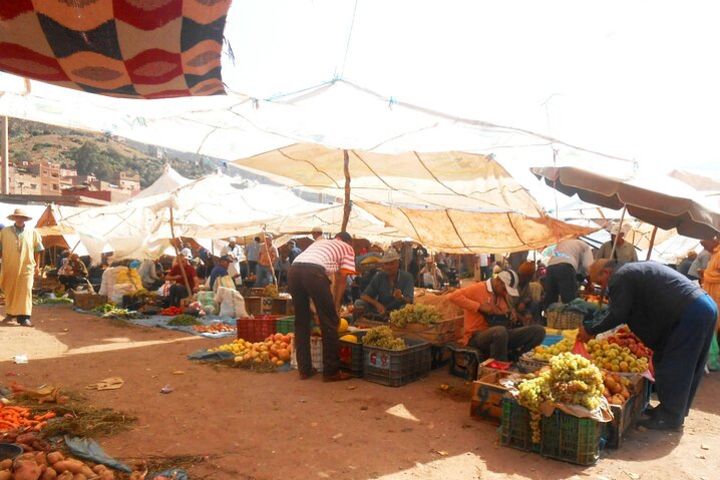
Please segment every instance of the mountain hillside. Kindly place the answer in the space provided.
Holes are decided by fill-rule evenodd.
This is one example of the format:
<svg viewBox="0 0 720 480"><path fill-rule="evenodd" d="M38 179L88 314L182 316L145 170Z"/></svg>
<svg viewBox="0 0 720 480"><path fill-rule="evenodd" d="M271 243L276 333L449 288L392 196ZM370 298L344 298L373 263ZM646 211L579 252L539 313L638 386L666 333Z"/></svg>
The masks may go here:
<svg viewBox="0 0 720 480"><path fill-rule="evenodd" d="M28 162L35 163L44 160L60 163L64 168L77 169L79 174L95 174L99 179L109 181L119 172L136 173L140 175L142 188L150 185L161 175L163 165L166 161L181 174L189 178L196 178L215 171L221 163L217 160L198 155L178 152L130 141L110 135L70 129L17 119L11 118L9 125L10 160L14 163Z"/></svg>

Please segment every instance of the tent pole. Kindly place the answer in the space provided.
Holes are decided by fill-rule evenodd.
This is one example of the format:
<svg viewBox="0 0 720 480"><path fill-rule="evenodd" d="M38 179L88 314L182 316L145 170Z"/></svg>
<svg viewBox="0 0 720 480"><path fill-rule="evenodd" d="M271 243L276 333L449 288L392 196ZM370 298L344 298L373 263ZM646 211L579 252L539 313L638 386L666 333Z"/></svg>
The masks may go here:
<svg viewBox="0 0 720 480"><path fill-rule="evenodd" d="M621 230L623 225L625 215L626 213L627 208L626 204L623 208L623 209L618 227L618 234ZM615 237L612 248L611 252L610 259L613 259L617 247L617 243L619 236L620 235L615 235Z"/></svg>
<svg viewBox="0 0 720 480"><path fill-rule="evenodd" d="M181 254L178 248L177 240L175 236L174 227L174 215L172 206L169 207L170 213L170 228L172 243L176 253L176 258L180 267L183 280L185 286L189 297L191 297L193 293L192 289L189 282L184 266L182 263L188 260L181 258Z"/></svg>
<svg viewBox="0 0 720 480"><path fill-rule="evenodd" d="M265 228L263 228L262 235L263 246L266 254L269 260L270 259L271 260L270 250L268 246L267 245L266 237L265 232L266 234ZM270 267L271 273L273 277L273 283L277 285L278 283L278 279L277 279L274 267L272 260L270 263Z"/></svg>
<svg viewBox="0 0 720 480"><path fill-rule="evenodd" d="M651 257L652 251L654 244L658 227L654 226L651 236L650 242L646 259L646 261L649 261Z"/></svg>
<svg viewBox="0 0 720 480"><path fill-rule="evenodd" d="M347 150L343 150L344 170L345 181L344 192L344 203L343 218L342 222L341 231L346 231L352 207L350 198L351 188L350 186L351 180L349 169L349 155Z"/></svg>

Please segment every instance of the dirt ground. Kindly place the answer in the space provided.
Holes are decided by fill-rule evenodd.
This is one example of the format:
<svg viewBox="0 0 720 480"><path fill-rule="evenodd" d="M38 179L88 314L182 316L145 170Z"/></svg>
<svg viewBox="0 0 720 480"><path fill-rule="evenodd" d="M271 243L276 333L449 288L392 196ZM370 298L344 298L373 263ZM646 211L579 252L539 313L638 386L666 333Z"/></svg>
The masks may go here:
<svg viewBox="0 0 720 480"><path fill-rule="evenodd" d="M496 427L469 418L469 399L461 393L468 388L461 379L449 376L443 368L422 380L400 388L385 387L360 380L327 385L318 378L300 382L295 372L266 374L194 363L185 358L190 352L224 343L164 330L126 326L74 312L67 306L38 307L33 318L35 329L12 326L0 326L0 384L14 380L30 386L52 383L73 391L83 391L92 405L113 407L140 418L134 430L98 440L109 454L125 459L153 456L199 455L206 458L190 468L192 478L223 479L456 479L527 479L708 480L720 478L720 374L706 376L682 434L633 430L620 450L607 450L594 467L580 467L498 446ZM111 376L121 376L126 382L121 390L100 392L85 390L85 386ZM18 354L28 354L28 365L15 365L11 359ZM438 389L442 383L451 384L451 395ZM159 393L165 384L175 389L169 394ZM387 412L394 407L406 415Z"/></svg>

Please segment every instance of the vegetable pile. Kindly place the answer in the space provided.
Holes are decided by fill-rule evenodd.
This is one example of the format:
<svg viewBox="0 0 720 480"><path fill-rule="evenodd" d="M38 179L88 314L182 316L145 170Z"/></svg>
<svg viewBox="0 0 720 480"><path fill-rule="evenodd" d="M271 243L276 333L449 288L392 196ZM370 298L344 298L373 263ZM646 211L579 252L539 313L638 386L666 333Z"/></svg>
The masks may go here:
<svg viewBox="0 0 720 480"><path fill-rule="evenodd" d="M381 326L370 329L365 335L362 342L364 345L377 347L392 350L402 350L407 348L405 341L401 338L395 338L391 329L386 326Z"/></svg>
<svg viewBox="0 0 720 480"><path fill-rule="evenodd" d="M34 305L47 305L68 304L73 304L73 300L71 298L64 296L57 296L55 297L43 297L35 299L33 302Z"/></svg>
<svg viewBox="0 0 720 480"><path fill-rule="evenodd" d="M235 355L234 359L234 363L239 364L254 365L270 365L274 367L282 366L291 359L293 335L292 333L285 335L278 333L267 337L264 342L250 342L243 339L238 339L231 343L223 345L210 351L222 351L229 352Z"/></svg>
<svg viewBox="0 0 720 480"><path fill-rule="evenodd" d="M630 395L629 389L630 383L629 379L620 375L610 372L603 372L604 382L604 387L603 395L611 405L622 405L629 399Z"/></svg>
<svg viewBox="0 0 720 480"><path fill-rule="evenodd" d="M51 411L41 415L32 415L30 409L24 407L4 405L0 404L0 432L21 428L29 430L39 431L47 424L47 420L55 417L55 413Z"/></svg>
<svg viewBox="0 0 720 480"><path fill-rule="evenodd" d="M168 325L175 326L185 326L202 325L194 316L184 314L180 314L171 319L168 323Z"/></svg>
<svg viewBox="0 0 720 480"><path fill-rule="evenodd" d="M428 325L441 322L443 319L438 309L430 305L416 304L409 304L401 308L390 313L389 323L398 327L401 328L405 327L408 323L415 323Z"/></svg>
<svg viewBox="0 0 720 480"><path fill-rule="evenodd" d="M13 443L19 445L26 452L49 451L50 447L49 443L41 438L40 433L36 431L22 431L22 429L18 429L0 434L0 444L5 443Z"/></svg>
<svg viewBox="0 0 720 480"><path fill-rule="evenodd" d="M41 452L34 452L24 453L14 460L4 460L0 462L0 479L5 480L85 480L89 479L102 480L115 480L115 473L104 465L97 465L92 468L80 460L65 457L61 452L54 451L49 453Z"/></svg>
<svg viewBox="0 0 720 480"><path fill-rule="evenodd" d="M229 325L219 322L208 325L197 325L193 326L193 330L199 333L215 333L232 332L236 329Z"/></svg>
<svg viewBox="0 0 720 480"><path fill-rule="evenodd" d="M167 316L177 316L183 314L184 310L183 309L179 307L171 306L172 307L165 308L160 311L160 315Z"/></svg>

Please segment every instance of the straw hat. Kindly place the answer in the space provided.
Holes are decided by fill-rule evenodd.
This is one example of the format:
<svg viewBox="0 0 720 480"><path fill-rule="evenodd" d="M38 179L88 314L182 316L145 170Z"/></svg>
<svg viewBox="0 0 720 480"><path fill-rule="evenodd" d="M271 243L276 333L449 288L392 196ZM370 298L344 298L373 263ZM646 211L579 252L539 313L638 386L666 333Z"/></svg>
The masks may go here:
<svg viewBox="0 0 720 480"><path fill-rule="evenodd" d="M382 263L389 263L400 260L400 256L397 251L393 248L391 246L384 254L382 258Z"/></svg>
<svg viewBox="0 0 720 480"><path fill-rule="evenodd" d="M20 208L16 208L14 212L6 217L11 220L15 220L19 218L26 220L31 220L32 218L31 216L27 214L24 209Z"/></svg>

